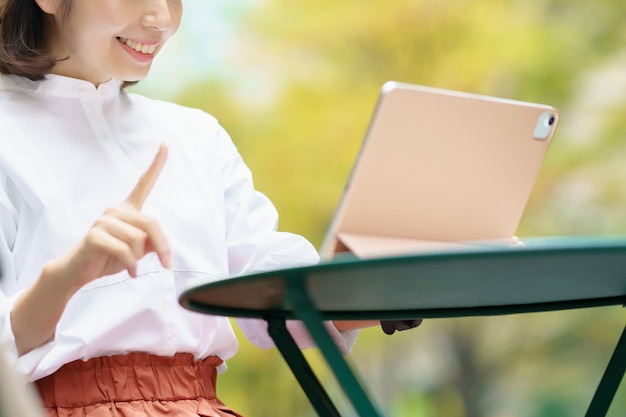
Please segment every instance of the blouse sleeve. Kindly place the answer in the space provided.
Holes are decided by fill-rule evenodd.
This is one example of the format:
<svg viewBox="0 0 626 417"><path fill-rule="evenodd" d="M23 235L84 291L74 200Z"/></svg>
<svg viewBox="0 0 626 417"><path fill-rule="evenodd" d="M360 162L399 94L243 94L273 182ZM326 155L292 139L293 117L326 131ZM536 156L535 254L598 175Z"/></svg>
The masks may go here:
<svg viewBox="0 0 626 417"><path fill-rule="evenodd" d="M12 304L8 298L12 293L16 292L16 283L15 270L11 251L16 235L16 227L17 211L11 203L8 197L5 186L7 182L5 176L0 170L0 344L8 350L14 350L14 338L10 322L10 315Z"/></svg>
<svg viewBox="0 0 626 417"><path fill-rule="evenodd" d="M226 229L226 236L229 260L229 269L231 276L237 276L279 269L309 265L319 263L319 256L315 248L302 236L278 231L278 214L274 206L266 196L254 189L251 172L245 164L230 138L221 127L218 133L222 151L222 172L224 177ZM238 319L237 323L250 341L258 346L265 348L275 346L267 332L267 325L264 320L246 319ZM357 332L339 332L331 322L324 323L340 349L344 352L348 352L355 341ZM288 321L287 327L299 346L304 349L315 345L302 323L295 321Z"/></svg>
<svg viewBox="0 0 626 417"><path fill-rule="evenodd" d="M28 376L45 355L53 347L54 341L49 342L19 357L15 343L15 338L12 328L10 318L13 306L20 293L17 281L16 265L12 251L18 232L17 228L18 220L18 210L11 201L9 197L9 181L6 175L0 169L0 346L9 361L15 364L17 369L22 373Z"/></svg>

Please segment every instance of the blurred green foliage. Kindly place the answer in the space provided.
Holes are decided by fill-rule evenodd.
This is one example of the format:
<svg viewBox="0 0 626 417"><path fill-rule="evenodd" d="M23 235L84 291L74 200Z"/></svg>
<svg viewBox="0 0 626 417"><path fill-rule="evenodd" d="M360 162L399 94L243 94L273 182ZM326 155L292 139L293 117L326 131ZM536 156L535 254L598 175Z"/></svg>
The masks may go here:
<svg viewBox="0 0 626 417"><path fill-rule="evenodd" d="M626 55L626 2L615 0L395 0L391 2L364 0L297 2L282 0L261 0L253 2L232 35L230 51L220 71L206 71L206 77L188 84L173 100L214 113L232 136L255 175L256 186L273 200L281 214L280 229L303 234L319 247L357 153L382 84L394 80L550 104L561 109L561 121L519 229L519 236L626 234ZM502 417L553 417L583 415L623 326L626 316L620 307L506 317L427 321L419 329L387 337L378 329L364 330L349 359L382 410L391 416ZM219 382L223 399L249 417L315 415L276 350L262 351L253 347L241 336L241 350ZM342 396L314 350L306 353L340 402ZM626 388L621 387L608 416L626 415Z"/></svg>

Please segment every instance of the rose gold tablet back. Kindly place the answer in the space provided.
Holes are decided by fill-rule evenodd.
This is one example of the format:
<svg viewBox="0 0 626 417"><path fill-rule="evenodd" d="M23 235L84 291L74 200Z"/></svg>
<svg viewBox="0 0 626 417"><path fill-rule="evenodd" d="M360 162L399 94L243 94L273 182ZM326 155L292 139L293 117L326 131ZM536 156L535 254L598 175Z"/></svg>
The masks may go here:
<svg viewBox="0 0 626 417"><path fill-rule="evenodd" d="M558 121L558 110L548 106L392 82L384 85L367 134L322 249L322 257L328 258L348 247L342 236L377 238L380 245L386 239L442 242L453 242L510 239L515 233Z"/></svg>

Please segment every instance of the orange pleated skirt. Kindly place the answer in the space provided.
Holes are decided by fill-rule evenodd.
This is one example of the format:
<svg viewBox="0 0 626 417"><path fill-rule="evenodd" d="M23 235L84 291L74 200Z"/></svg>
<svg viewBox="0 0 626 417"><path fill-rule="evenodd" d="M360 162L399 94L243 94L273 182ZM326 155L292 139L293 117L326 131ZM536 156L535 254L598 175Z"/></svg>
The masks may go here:
<svg viewBox="0 0 626 417"><path fill-rule="evenodd" d="M87 361L78 360L65 365L53 374L35 382L49 417L101 417L176 416L183 417L192 416L223 417L242 416L223 404L216 395L217 366L221 364L222 360L214 356L201 360L195 360L192 354L180 353L172 357L163 357L142 353L93 358Z"/></svg>

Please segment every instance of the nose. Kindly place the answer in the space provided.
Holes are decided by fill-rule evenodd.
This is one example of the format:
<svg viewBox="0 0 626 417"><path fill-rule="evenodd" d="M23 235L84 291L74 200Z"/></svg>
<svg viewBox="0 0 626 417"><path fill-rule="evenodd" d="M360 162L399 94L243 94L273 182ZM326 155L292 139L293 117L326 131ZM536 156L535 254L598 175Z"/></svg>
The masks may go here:
<svg viewBox="0 0 626 417"><path fill-rule="evenodd" d="M147 27L160 31L168 31L172 26L173 20L171 11L169 5L169 0L148 0L146 3L148 6L142 18L142 24Z"/></svg>

